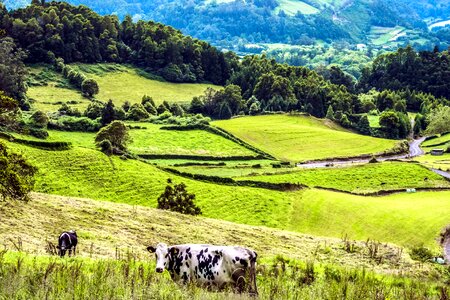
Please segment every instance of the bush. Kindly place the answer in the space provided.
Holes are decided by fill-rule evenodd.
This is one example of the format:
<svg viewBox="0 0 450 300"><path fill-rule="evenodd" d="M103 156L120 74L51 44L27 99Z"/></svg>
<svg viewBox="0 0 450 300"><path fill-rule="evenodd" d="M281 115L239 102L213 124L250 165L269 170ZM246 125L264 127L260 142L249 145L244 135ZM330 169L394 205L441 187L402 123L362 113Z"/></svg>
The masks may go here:
<svg viewBox="0 0 450 300"><path fill-rule="evenodd" d="M198 215L202 214L201 209L194 204L195 194L189 194L186 189L186 184L182 183L173 186L171 181L169 178L168 183L169 183L166 187L164 192L159 196L158 200L158 204L157 208L169 210L181 213L183 214Z"/></svg>
<svg viewBox="0 0 450 300"><path fill-rule="evenodd" d="M67 131L74 131L91 132L95 132L99 130L101 126L98 122L89 118L85 117L75 117L65 116L67 117L62 117L56 120L51 120L48 125L48 129L53 129Z"/></svg>
<svg viewBox="0 0 450 300"><path fill-rule="evenodd" d="M122 154L122 151L126 151L126 144L130 141L130 137L128 133L128 129L124 123L116 120L101 129L96 135L95 140L97 146L103 149L102 144L105 143L105 140L109 141L111 144L112 151Z"/></svg>
<svg viewBox="0 0 450 300"><path fill-rule="evenodd" d="M108 155L112 155L113 151L113 147L111 142L108 140L102 140L98 145L101 149L102 152Z"/></svg>
<svg viewBox="0 0 450 300"><path fill-rule="evenodd" d="M49 120L48 116L43 112L41 111L36 111L31 117L32 123L35 127L42 128L43 128L47 127Z"/></svg>
<svg viewBox="0 0 450 300"><path fill-rule="evenodd" d="M89 118L94 120L102 116L102 113L105 106L104 103L98 101L94 101L89 104L84 113L85 116Z"/></svg>
<svg viewBox="0 0 450 300"><path fill-rule="evenodd" d="M145 109L142 104L140 104L136 103L131 106L126 116L126 117L128 120L139 121L143 119L147 119L151 116L150 115Z"/></svg>
<svg viewBox="0 0 450 300"><path fill-rule="evenodd" d="M432 259L434 256L430 249L427 248L422 245L423 246L418 246L413 248L411 251L410 255L412 259L417 260L423 262L425 262Z"/></svg>
<svg viewBox="0 0 450 300"><path fill-rule="evenodd" d="M65 103L63 103L61 107L58 110L58 112L62 115L78 117L81 117L81 113L80 112L77 108L73 108L68 105Z"/></svg>
<svg viewBox="0 0 450 300"><path fill-rule="evenodd" d="M82 93L87 96L90 97L91 97L99 92L99 88L98 84L95 80L91 79L87 79L83 81L82 80L81 89Z"/></svg>
<svg viewBox="0 0 450 300"><path fill-rule="evenodd" d="M31 135L38 138L43 139L49 138L48 137L49 135L47 131L41 128L30 128L29 131L30 135Z"/></svg>

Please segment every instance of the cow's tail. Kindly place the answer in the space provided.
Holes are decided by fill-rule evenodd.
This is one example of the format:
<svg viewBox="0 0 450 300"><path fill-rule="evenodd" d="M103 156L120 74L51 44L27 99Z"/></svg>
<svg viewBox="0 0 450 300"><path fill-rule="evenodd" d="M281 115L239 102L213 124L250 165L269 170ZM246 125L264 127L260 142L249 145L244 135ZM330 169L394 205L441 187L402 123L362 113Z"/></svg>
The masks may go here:
<svg viewBox="0 0 450 300"><path fill-rule="evenodd" d="M252 291L255 296L258 295L256 280L256 266L257 254L256 252L252 252L254 253L254 257L251 258L250 263L250 279L253 283L253 287L249 286L254 289Z"/></svg>

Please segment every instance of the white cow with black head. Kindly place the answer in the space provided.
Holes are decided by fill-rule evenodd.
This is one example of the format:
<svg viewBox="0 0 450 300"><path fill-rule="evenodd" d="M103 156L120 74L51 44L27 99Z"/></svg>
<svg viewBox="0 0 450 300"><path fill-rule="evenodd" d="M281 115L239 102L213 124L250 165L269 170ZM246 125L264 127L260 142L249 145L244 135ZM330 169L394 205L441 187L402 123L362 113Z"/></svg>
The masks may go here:
<svg viewBox="0 0 450 300"><path fill-rule="evenodd" d="M188 244L169 246L163 243L159 243L156 247L151 246L147 247L148 252L155 253L156 259L156 272L161 273L165 270L168 270L173 280L186 282L191 281L206 285L215 285L221 288L228 284L233 284L238 292L243 292L247 282L250 293L257 294L256 277L256 265L257 253L252 250L236 246L220 246L210 245Z"/></svg>

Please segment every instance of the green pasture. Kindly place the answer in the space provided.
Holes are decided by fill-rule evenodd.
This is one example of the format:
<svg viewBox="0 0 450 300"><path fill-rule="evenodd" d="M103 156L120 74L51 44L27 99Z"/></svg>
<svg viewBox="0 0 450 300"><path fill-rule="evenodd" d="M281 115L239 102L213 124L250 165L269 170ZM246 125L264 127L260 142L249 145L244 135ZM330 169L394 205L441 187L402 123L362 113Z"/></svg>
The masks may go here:
<svg viewBox="0 0 450 300"><path fill-rule="evenodd" d="M355 156L366 154L374 154L391 149L397 141L370 137L353 133L328 120L298 115L285 115L270 115L235 118L230 120L216 121L213 124L226 130L237 136L252 145L264 151L273 155L281 160L294 161L304 161L331 158Z"/></svg>
<svg viewBox="0 0 450 300"><path fill-rule="evenodd" d="M393 42L392 40L395 36L404 32L405 28L401 26L397 26L392 28L388 27L372 27L370 33L369 37L371 38L372 44L378 46Z"/></svg>
<svg viewBox="0 0 450 300"><path fill-rule="evenodd" d="M320 12L318 9L305 2L297 0L278 0L279 6L277 7L276 8L274 12L277 14L282 10L288 15L290 16L294 16L298 13L305 14L316 14Z"/></svg>
<svg viewBox="0 0 450 300"><path fill-rule="evenodd" d="M430 168L440 169L441 170L450 172L450 154L446 153L444 155L440 156L435 156L428 154L421 156L415 157L414 160L419 162L424 165Z"/></svg>
<svg viewBox="0 0 450 300"><path fill-rule="evenodd" d="M96 80L100 86L100 91L96 98L103 101L113 100L116 105L121 105L126 101L133 103L140 103L143 95L149 95L154 99L157 105L161 103L165 100L169 102L181 102L186 103L191 101L194 96L202 95L206 88L210 87L217 89L222 87L209 84L187 83L172 83L164 81L135 67L123 65L106 64L92 65L79 64L73 66L79 69L88 77Z"/></svg>
<svg viewBox="0 0 450 300"><path fill-rule="evenodd" d="M27 96L34 101L33 106L34 109L39 110L46 112L54 112L58 110L64 102L72 107L79 109L82 113L86 109L90 102L90 100L82 96L81 93L73 89L57 87L50 82L48 86L33 86L29 87L27 92Z"/></svg>
<svg viewBox="0 0 450 300"><path fill-rule="evenodd" d="M330 188L359 194L370 193L386 190L395 190L411 188L423 188L446 187L450 188L450 182L446 180L441 176L417 164L412 163L390 162L382 162L384 163L367 164L347 167L312 169L305 169L298 171L285 174L267 175L241 177L238 179L245 180L249 179L253 180L276 183L282 183L286 182L303 184L310 187L317 187Z"/></svg>
<svg viewBox="0 0 450 300"><path fill-rule="evenodd" d="M424 141L421 145L421 147L431 148L435 147L436 148L442 148L446 149L446 147L450 145L450 133L448 134L442 135L437 138L432 139ZM434 145L439 145L437 146L432 146Z"/></svg>
<svg viewBox="0 0 450 300"><path fill-rule="evenodd" d="M36 191L46 193L74 197L88 197L92 199L155 207L157 198L163 191L169 177L176 183L185 182L189 191L196 194L196 202L202 209L204 216L243 224L260 225L323 236L340 237L347 233L352 239L364 240L369 238L385 242L391 242L408 247L422 243L433 248L437 247L435 240L442 228L448 224L448 215L450 211L450 192L423 192L412 194L403 193L382 197L365 197L312 189L293 192L280 192L257 188L230 186L195 181L164 172L149 164L135 160L123 160L117 157L108 157L98 151L78 147L65 151L47 151L7 142L14 150L21 152L40 169L37 178Z"/></svg>

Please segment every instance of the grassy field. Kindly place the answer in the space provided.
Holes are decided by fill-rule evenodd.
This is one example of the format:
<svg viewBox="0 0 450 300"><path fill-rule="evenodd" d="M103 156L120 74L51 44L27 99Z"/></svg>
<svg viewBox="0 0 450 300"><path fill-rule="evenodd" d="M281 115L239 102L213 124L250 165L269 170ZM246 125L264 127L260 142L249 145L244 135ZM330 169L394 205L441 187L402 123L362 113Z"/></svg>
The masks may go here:
<svg viewBox="0 0 450 300"><path fill-rule="evenodd" d="M363 240L369 238L411 247L422 243L433 248L438 248L435 239L443 227L448 224L447 216L450 212L450 192L424 192L412 194L401 193L383 197L362 197L333 192L310 189L294 192L280 192L256 188L218 185L183 178L164 172L149 164L134 160L122 160L117 157L109 158L98 151L77 147L67 151L51 152L15 144L7 143L17 151L21 151L39 168L36 190L40 192L76 197L88 197L92 199L155 207L157 198L165 187L167 178L172 178L174 182L185 182L189 191L196 194L196 202L202 209L204 216L251 225L260 225L323 236L340 237L347 233L352 239Z"/></svg>
<svg viewBox="0 0 450 300"><path fill-rule="evenodd" d="M393 41L398 35L403 33L405 30L405 28L401 26L391 27L379 27L373 26L371 29L370 34L369 36L372 41L372 45L373 44L377 46L386 44Z"/></svg>
<svg viewBox="0 0 450 300"><path fill-rule="evenodd" d="M440 148L445 150L449 145L450 147L450 134L444 134L446 135L442 135L437 138L425 141L421 144L421 147L424 148L425 151L431 151L431 149L436 148ZM437 145L438 146L433 146L433 145Z"/></svg>
<svg viewBox="0 0 450 300"><path fill-rule="evenodd" d="M438 175L417 164L394 162L383 162L385 163L368 164L351 167L343 167L327 169L307 169L286 174L259 176L242 177L239 179L249 179L253 180L278 183L283 182L298 183L306 185L310 187L320 187L329 188L361 194L375 192L382 190L391 190L411 188L450 187L450 182Z"/></svg>
<svg viewBox="0 0 450 300"><path fill-rule="evenodd" d="M169 130L160 130L161 125L157 125L149 123L139 123L139 125L148 129L134 129L129 132L133 140L129 148L133 153L142 154L174 154L203 155L224 157L229 156L257 156L254 152L243 147L234 142L215 134L202 130L179 131Z"/></svg>
<svg viewBox="0 0 450 300"><path fill-rule="evenodd" d="M116 105L121 105L126 101L133 103L140 102L143 95L149 95L154 99L157 105L165 100L169 102L190 102L194 96L201 95L209 87L217 89L222 87L209 84L185 83L172 83L161 80L136 68L130 66L109 64L87 65L83 64L73 65L89 77L94 79L99 83L100 91L96 98L105 101L112 99Z"/></svg>
<svg viewBox="0 0 450 300"><path fill-rule="evenodd" d="M429 154L423 156L415 157L414 160L419 162L424 165L430 168L440 169L441 170L450 172L450 154L445 154L441 156L433 156Z"/></svg>
<svg viewBox="0 0 450 300"><path fill-rule="evenodd" d="M278 14L282 9L287 15L291 16L295 16L297 13L306 14L316 14L320 12L318 9L302 1L296 0L278 0L279 4L279 6L275 9L275 13Z"/></svg>
<svg viewBox="0 0 450 300"><path fill-rule="evenodd" d="M168 299L256 299L247 293L239 294L233 293L230 286L221 292L214 289L209 290L192 284L184 285L173 282L167 273L157 274L154 270L154 263L136 260L132 257L118 260L106 259L74 258L63 260L45 256L39 256L13 252L0 253L1 266L0 271L0 297L7 299ZM429 278L409 278L402 275L389 275L381 276L365 269L345 269L330 265L319 265L315 263L304 263L280 258L267 265L260 266L257 270L258 299L340 299L344 294L347 299L376 299L380 294L389 299L401 299L406 295L411 299L440 299L449 295L443 283L444 275L440 281Z"/></svg>
<svg viewBox="0 0 450 300"><path fill-rule="evenodd" d="M182 84L166 82L153 75L131 66L112 64L97 64L93 65L85 64L71 65L82 71L87 77L95 79L98 83L100 88L100 92L96 98L103 101L113 100L116 105L121 105L126 101L133 103L140 102L143 95L148 95L154 98L157 105L163 101L187 103L191 101L194 96L201 95L208 86L217 89L222 87L209 84ZM27 96L35 100L34 108L40 110L47 112L57 111L61 104L75 101L77 103L69 105L78 108L82 113L86 108L91 100L83 97L80 91L70 87L67 80L47 66L43 65L31 65L29 68L31 82L35 81L36 78L40 80L40 84L44 81L46 85L33 85L28 88Z"/></svg>
<svg viewBox="0 0 450 300"><path fill-rule="evenodd" d="M277 115L267 115L265 116L245 117L222 121L215 121L213 124L228 131L254 146L259 148L273 155L281 160L294 161L303 161L328 158L333 157L342 157L355 156L363 154L372 154L385 151L391 148L395 145L396 141L376 138L355 134L329 121L305 116Z"/></svg>

